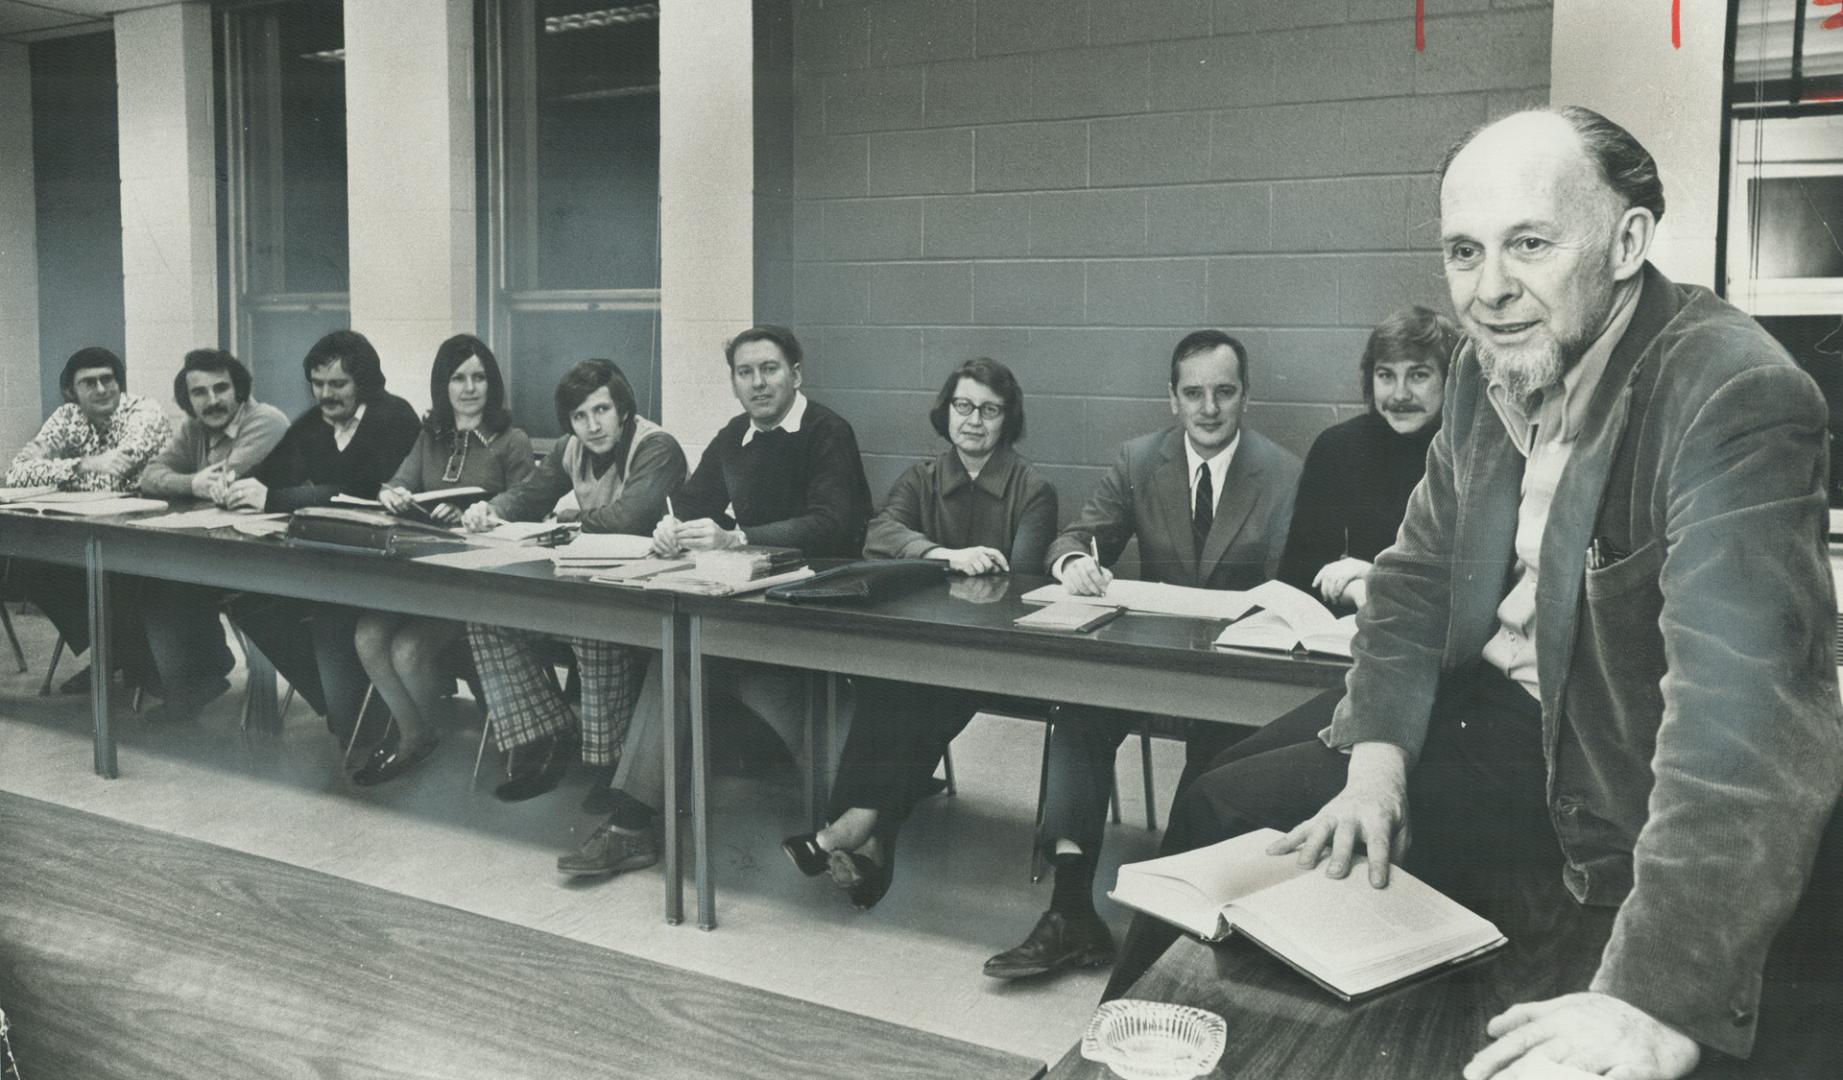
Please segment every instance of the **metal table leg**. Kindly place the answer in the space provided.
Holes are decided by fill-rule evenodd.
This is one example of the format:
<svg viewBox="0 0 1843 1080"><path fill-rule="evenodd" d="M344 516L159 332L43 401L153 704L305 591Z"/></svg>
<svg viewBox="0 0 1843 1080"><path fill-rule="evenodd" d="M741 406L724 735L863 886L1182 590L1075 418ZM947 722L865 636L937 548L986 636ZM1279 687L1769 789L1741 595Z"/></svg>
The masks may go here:
<svg viewBox="0 0 1843 1080"><path fill-rule="evenodd" d="M100 538L92 534L85 539L85 562L91 644L91 675L94 728L94 769L103 778L113 779L118 777L116 747L110 721L109 693L112 667L110 615L107 588L107 576L103 567Z"/></svg>
<svg viewBox="0 0 1843 1080"><path fill-rule="evenodd" d="M678 816L678 741L684 719L681 715L678 691L678 620L669 612L662 620L661 643L661 666L662 722L665 726L662 751L664 777L661 827L666 888L665 915L668 924L677 925L683 921L683 877Z"/></svg>
<svg viewBox="0 0 1843 1080"><path fill-rule="evenodd" d="M698 896L699 928L706 930L714 929L716 924L713 883L711 879L708 790L708 738L701 617L693 614L689 619L689 655L693 825L695 856L695 879Z"/></svg>

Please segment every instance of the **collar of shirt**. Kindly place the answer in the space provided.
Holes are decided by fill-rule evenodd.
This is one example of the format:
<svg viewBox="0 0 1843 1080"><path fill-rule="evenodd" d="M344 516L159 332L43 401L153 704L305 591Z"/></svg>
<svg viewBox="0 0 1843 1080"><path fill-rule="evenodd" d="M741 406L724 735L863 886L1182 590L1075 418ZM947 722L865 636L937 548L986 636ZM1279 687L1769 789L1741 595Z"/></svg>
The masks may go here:
<svg viewBox="0 0 1843 1080"><path fill-rule="evenodd" d="M248 414L251 399L247 399L239 404L236 411L224 427L215 431L208 431L208 443L215 446L222 441L234 441L239 434L242 421Z"/></svg>
<svg viewBox="0 0 1843 1080"><path fill-rule="evenodd" d="M966 486L976 486L996 498L1002 499L1011 475L1018 464L1018 459L1008 446L1001 446L989 456L977 477L969 475L957 451L951 448L943 455L944 479L941 485L941 496L951 495Z"/></svg>
<svg viewBox="0 0 1843 1080"><path fill-rule="evenodd" d="M1240 435L1239 429L1228 446L1206 461L1197 451L1186 434L1183 439L1186 454L1190 501L1193 508L1195 503L1199 465L1208 464L1215 500L1219 503L1224 491L1226 474L1239 447Z"/></svg>
<svg viewBox="0 0 1843 1080"><path fill-rule="evenodd" d="M1536 436L1547 439L1552 431L1559 442L1572 442L1577 436L1591 401L1611 356L1629 325L1636 310L1639 289L1633 289L1615 310L1607 327L1557 385L1543 389L1534 410L1527 409L1499 384L1490 381L1486 386L1487 396L1520 453L1528 458Z"/></svg>
<svg viewBox="0 0 1843 1080"><path fill-rule="evenodd" d="M322 417L333 430L336 445L338 449L343 450L349 443L366 413L367 407L366 403L360 403L355 410L350 420L343 424L337 424Z"/></svg>
<svg viewBox="0 0 1843 1080"><path fill-rule="evenodd" d="M747 446L759 431L780 429L790 433L798 433L801 429L808 400L802 392L796 391L793 402L779 423L768 429L758 428L752 418L742 437L740 445Z"/></svg>
<svg viewBox="0 0 1843 1080"><path fill-rule="evenodd" d="M456 434L460 435L462 442L466 440L470 436L482 446L490 448L497 435L486 433L482 428L476 427L465 431L457 430Z"/></svg>

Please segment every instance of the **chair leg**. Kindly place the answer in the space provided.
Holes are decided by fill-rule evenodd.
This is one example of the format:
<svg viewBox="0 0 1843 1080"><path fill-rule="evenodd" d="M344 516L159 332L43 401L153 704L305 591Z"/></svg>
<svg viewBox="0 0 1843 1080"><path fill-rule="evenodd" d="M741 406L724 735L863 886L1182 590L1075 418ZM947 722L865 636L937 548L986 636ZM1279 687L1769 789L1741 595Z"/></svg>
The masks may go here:
<svg viewBox="0 0 1843 1080"><path fill-rule="evenodd" d="M142 709L144 692L142 687L136 686L133 691L131 697L131 711L135 714L141 713Z"/></svg>
<svg viewBox="0 0 1843 1080"><path fill-rule="evenodd" d="M295 695L294 687L290 684L284 692L277 714L277 723L279 724L284 720Z"/></svg>
<svg viewBox="0 0 1843 1080"><path fill-rule="evenodd" d="M476 787L484 755L493 727L493 720L490 712L483 715L483 728L469 785L470 790Z"/></svg>
<svg viewBox="0 0 1843 1080"><path fill-rule="evenodd" d="M1049 773L1052 730L1055 722L1055 713L1053 709L1051 714L1045 718L1043 746L1040 764L1039 788L1031 842L1030 877L1032 884L1039 882L1044 875L1043 842L1042 832L1044 823Z"/></svg>
<svg viewBox="0 0 1843 1080"><path fill-rule="evenodd" d="M29 670L21 645L11 621L10 615L4 602L0 600L0 624L4 629L17 663L19 673L24 674Z"/></svg>
<svg viewBox="0 0 1843 1080"><path fill-rule="evenodd" d="M38 695L43 697L51 695L54 678L60 658L65 649L65 642L61 633L56 640L50 662Z"/></svg>
<svg viewBox="0 0 1843 1080"><path fill-rule="evenodd" d="M945 778L945 794L950 797L957 795L957 791L950 743L943 748L942 760Z"/></svg>
<svg viewBox="0 0 1843 1080"><path fill-rule="evenodd" d="M1156 832L1158 828L1156 810L1151 741L1151 736L1148 722L1142 719L1139 730L1144 787L1146 826L1147 830Z"/></svg>
<svg viewBox="0 0 1843 1080"><path fill-rule="evenodd" d="M1118 826L1122 821L1121 806L1116 778L1110 785L1109 799L1111 823Z"/></svg>
<svg viewBox="0 0 1843 1080"><path fill-rule="evenodd" d="M355 720L353 729L344 750L342 757L342 766L349 765L349 759L363 725L365 715L375 693L375 686L369 687L361 703L361 707Z"/></svg>

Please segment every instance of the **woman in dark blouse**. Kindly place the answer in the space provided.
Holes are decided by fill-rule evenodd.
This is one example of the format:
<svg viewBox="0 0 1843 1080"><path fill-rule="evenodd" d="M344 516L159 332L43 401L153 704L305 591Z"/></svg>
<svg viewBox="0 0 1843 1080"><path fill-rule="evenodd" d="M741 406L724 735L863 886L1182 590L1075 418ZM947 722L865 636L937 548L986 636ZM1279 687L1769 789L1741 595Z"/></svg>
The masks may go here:
<svg viewBox="0 0 1843 1080"><path fill-rule="evenodd" d="M1414 306L1391 315L1373 330L1359 364L1365 413L1321 432L1306 458L1278 579L1322 597L1328 605L1347 612L1361 606L1366 596L1365 576L1378 553L1394 542L1410 495L1424 474L1426 452L1439 427L1445 375L1460 336L1454 322L1426 308Z"/></svg>
<svg viewBox="0 0 1843 1080"><path fill-rule="evenodd" d="M489 346L473 335L459 333L439 345L431 370L431 406L413 447L392 478L379 488L379 501L394 514L411 511L414 494L454 487L479 487L490 497L519 484L534 468L532 445L525 431L511 424L501 371ZM462 636L461 622L369 610L357 620L355 650L374 687L388 705L397 727L397 738L383 741L352 776L355 783L366 787L394 779L425 759L437 742L430 728L442 704L442 680L435 659ZM458 524L463 514L454 505L438 504L430 512L442 524Z"/></svg>
<svg viewBox="0 0 1843 1080"><path fill-rule="evenodd" d="M1025 434L1022 392L1010 369L995 360L981 357L959 366L944 382L929 416L936 431L951 445L938 456L910 467L898 480L885 507L869 523L864 554L873 558L919 558L945 561L955 573L972 576L1019 571L1039 573L1056 530L1057 504L1054 489L1010 447ZM858 680L855 718L841 756L824 830L786 838L782 848L808 877L827 871L860 909L875 905L889 887L896 833L915 801L928 793L931 776L946 747L975 714L981 697L971 692L874 679Z"/></svg>

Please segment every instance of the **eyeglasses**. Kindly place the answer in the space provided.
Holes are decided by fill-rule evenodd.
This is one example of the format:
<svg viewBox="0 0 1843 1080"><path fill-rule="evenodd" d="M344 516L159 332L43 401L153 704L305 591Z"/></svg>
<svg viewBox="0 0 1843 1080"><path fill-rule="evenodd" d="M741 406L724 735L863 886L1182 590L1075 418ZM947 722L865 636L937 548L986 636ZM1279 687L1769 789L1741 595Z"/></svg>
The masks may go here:
<svg viewBox="0 0 1843 1080"><path fill-rule="evenodd" d="M950 404L954 412L961 416L969 416L977 409L978 413L984 420L991 421L997 420L1004 415L1004 408L1001 403L991 402L976 404L969 399L961 397L952 398Z"/></svg>

